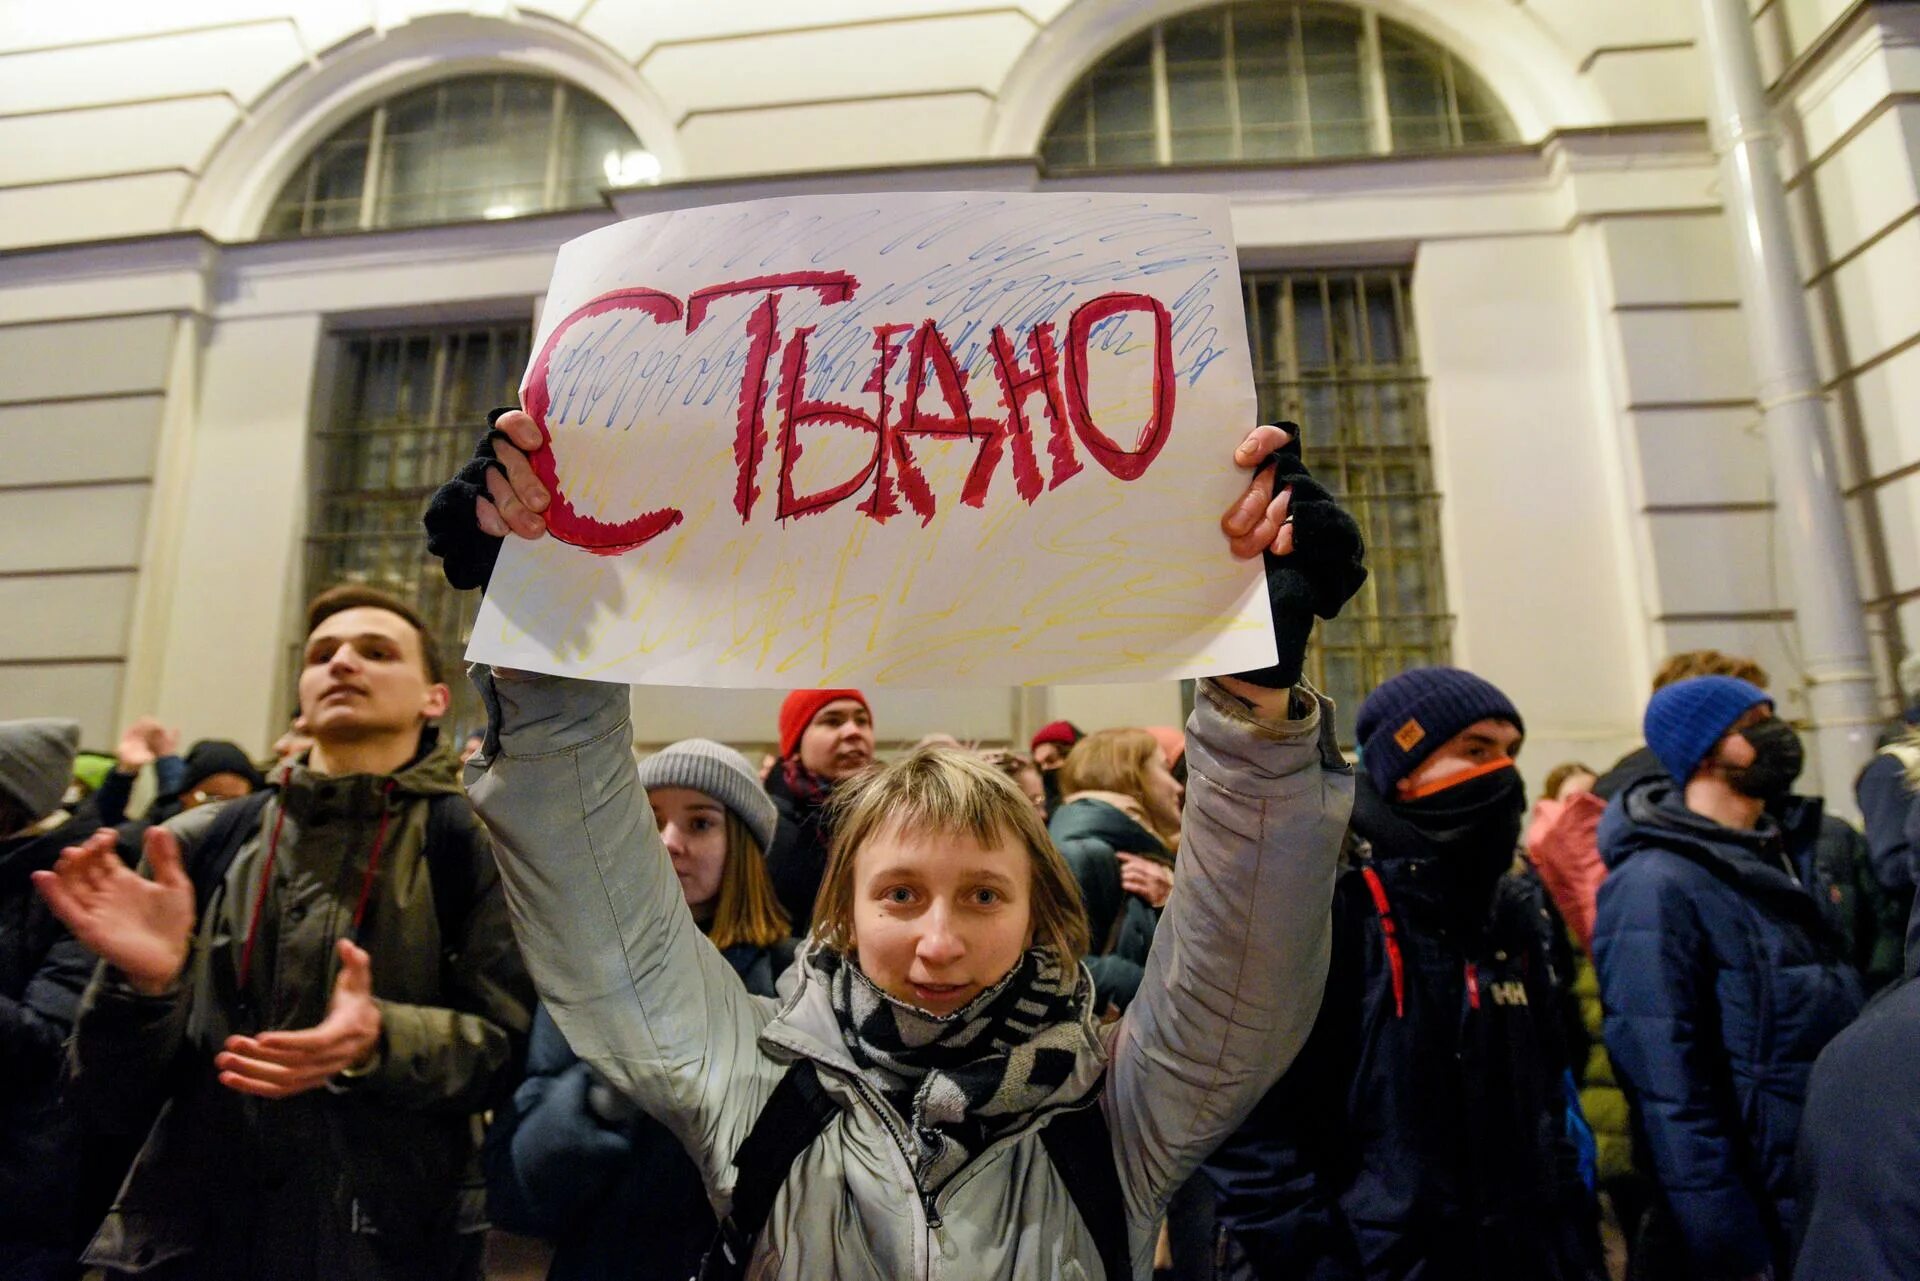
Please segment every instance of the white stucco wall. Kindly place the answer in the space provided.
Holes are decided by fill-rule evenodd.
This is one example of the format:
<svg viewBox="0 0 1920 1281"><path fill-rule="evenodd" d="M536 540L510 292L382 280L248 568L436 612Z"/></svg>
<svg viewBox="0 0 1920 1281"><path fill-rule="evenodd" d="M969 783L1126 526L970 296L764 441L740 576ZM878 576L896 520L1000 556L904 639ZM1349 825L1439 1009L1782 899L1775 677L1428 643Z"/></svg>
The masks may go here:
<svg viewBox="0 0 1920 1281"><path fill-rule="evenodd" d="M1475 156L1046 180L1026 161L1059 96L1105 48L1185 5L1164 0L1031 0L987 11L941 0L827 0L798 11L770 0L717 3L182 0L168 6L108 0L80 6L8 6L0 21L0 439L26 458L1 484L0 716L75 710L98 744L127 716L153 709L188 731L266 743L297 613L308 452L331 330L361 324L533 314L558 243L608 219L665 206L816 189L1084 186L1227 192L1249 266L1410 263L1443 506L1457 657L1509 687L1531 720L1530 772L1564 755L1603 756L1632 740L1647 672L1666 649L1712 644L1757 654L1793 699L1791 610L1770 549L1770 498L1711 155L1691 6L1656 0L1378 0L1376 8L1454 49L1501 94L1527 145ZM1920 426L1914 421L1920 318L1910 280L1920 248L1916 24L1906 6L1850 12L1840 0L1765 0L1754 5L1764 57L1794 124L1804 260L1821 326L1877 635L1920 628ZM612 104L661 158L668 186L621 194L607 211L280 244L247 244L276 189L316 139L369 103L414 82L480 67L527 67L566 77ZM883 737L909 740L933 728L995 738L1062 714L1089 726L1175 720L1178 690L1151 688L902 693L881 716ZM636 703L661 740L696 731L767 738L776 695L703 696L651 691Z"/></svg>

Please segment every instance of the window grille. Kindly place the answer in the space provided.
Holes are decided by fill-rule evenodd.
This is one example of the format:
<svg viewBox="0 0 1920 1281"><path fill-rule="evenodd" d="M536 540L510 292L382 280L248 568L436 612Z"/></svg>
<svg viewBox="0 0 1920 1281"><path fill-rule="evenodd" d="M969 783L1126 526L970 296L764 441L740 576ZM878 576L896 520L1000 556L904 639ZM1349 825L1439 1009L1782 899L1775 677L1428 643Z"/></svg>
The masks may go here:
<svg viewBox="0 0 1920 1281"><path fill-rule="evenodd" d="M1509 140L1516 131L1495 97L1463 63L1425 38L1368 10L1320 3L1235 3L1181 15L1150 27L1104 57L1063 100L1040 148L1048 167L1063 170L1203 162L1268 162L1400 152L1433 152Z"/></svg>
<svg viewBox="0 0 1920 1281"><path fill-rule="evenodd" d="M1261 421L1289 420L1301 424L1305 457L1314 473L1353 513L1366 534L1370 575L1364 588L1335 621L1319 623L1307 668L1308 677L1338 703L1341 743L1352 746L1358 704L1378 683L1409 667L1448 662L1452 619L1446 608L1439 529L1440 495L1435 488L1425 413L1425 392L1410 311L1410 274L1405 269L1322 273L1242 273L1246 317Z"/></svg>
<svg viewBox="0 0 1920 1281"><path fill-rule="evenodd" d="M656 180L660 167L620 117L595 97L562 82L537 76L498 74L448 79L398 95L359 115L320 143L285 185L265 221L264 236L298 236L512 216L595 205L603 189Z"/></svg>
<svg viewBox="0 0 1920 1281"><path fill-rule="evenodd" d="M520 323L361 333L343 336L332 424L317 433L317 492L311 507L306 572L308 596L340 583L364 584L392 593L417 608L437 641L449 669L453 703L442 724L450 734L484 726L484 712L460 668L479 594L450 589L436 561L426 556L422 514L429 496L471 453L490 408L517 403L517 385L529 355L530 326ZM304 637L295 643L292 663L297 673Z"/></svg>

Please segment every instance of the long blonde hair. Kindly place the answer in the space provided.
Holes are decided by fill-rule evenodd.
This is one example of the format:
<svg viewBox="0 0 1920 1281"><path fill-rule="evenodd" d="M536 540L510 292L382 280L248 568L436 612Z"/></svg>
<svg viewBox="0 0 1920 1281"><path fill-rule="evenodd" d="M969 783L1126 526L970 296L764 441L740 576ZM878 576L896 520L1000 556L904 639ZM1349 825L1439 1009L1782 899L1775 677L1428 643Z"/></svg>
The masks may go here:
<svg viewBox="0 0 1920 1281"><path fill-rule="evenodd" d="M760 845L742 820L730 808L725 811L726 858L707 933L711 942L721 950L742 943L771 948L790 936L790 923L775 894Z"/></svg>
<svg viewBox="0 0 1920 1281"><path fill-rule="evenodd" d="M1137 802L1147 817L1150 830L1169 847L1177 837L1180 815L1163 813L1147 784L1152 762L1165 760L1158 740L1144 729L1121 728L1096 731L1083 738L1071 749L1062 767L1061 788L1063 799L1084 791L1103 791L1121 794Z"/></svg>
<svg viewBox="0 0 1920 1281"><path fill-rule="evenodd" d="M1032 874L1031 919L1034 944L1049 947L1068 970L1077 965L1089 947L1088 927L1078 883L1042 825L1030 801L1009 778L975 755L944 748L920 748L892 766L873 770L841 786L832 798L834 835L814 912L811 935L816 942L847 955L855 949L853 914L855 856L869 840L887 831L966 836L988 849L1009 836L1028 849Z"/></svg>

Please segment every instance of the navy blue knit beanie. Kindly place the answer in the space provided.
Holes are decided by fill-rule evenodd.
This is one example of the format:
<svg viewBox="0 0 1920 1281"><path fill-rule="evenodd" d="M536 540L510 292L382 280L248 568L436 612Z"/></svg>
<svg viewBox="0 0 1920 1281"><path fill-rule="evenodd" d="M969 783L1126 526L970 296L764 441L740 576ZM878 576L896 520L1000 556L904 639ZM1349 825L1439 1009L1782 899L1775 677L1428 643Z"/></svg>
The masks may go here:
<svg viewBox="0 0 1920 1281"><path fill-rule="evenodd" d="M1756 705L1773 705L1771 695L1749 681L1717 674L1678 681L1655 692L1647 705L1642 726L1646 743L1670 775L1684 786L1735 721Z"/></svg>
<svg viewBox="0 0 1920 1281"><path fill-rule="evenodd" d="M1503 692L1489 682L1469 672L1451 667L1428 667L1408 670L1382 683L1365 699L1358 714L1357 731L1362 762L1380 795L1392 797L1395 785L1414 771L1430 755L1459 732L1484 719L1506 720L1525 733L1519 712Z"/></svg>

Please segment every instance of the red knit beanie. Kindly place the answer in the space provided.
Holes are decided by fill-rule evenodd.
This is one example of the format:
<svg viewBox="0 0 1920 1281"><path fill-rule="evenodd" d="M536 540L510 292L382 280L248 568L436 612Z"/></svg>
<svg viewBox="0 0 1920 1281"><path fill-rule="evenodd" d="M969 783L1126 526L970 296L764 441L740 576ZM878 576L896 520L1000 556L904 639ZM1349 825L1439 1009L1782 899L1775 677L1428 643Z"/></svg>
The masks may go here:
<svg viewBox="0 0 1920 1281"><path fill-rule="evenodd" d="M1083 735L1070 721L1059 720L1043 726L1033 735L1030 746L1034 749L1045 743L1054 743L1065 749L1071 749Z"/></svg>
<svg viewBox="0 0 1920 1281"><path fill-rule="evenodd" d="M783 703L778 720L779 746L781 758L792 757L797 750L803 733L820 711L830 704L842 700L856 701L871 714L871 709L864 695L858 689L823 689L819 690L797 690L790 693Z"/></svg>

